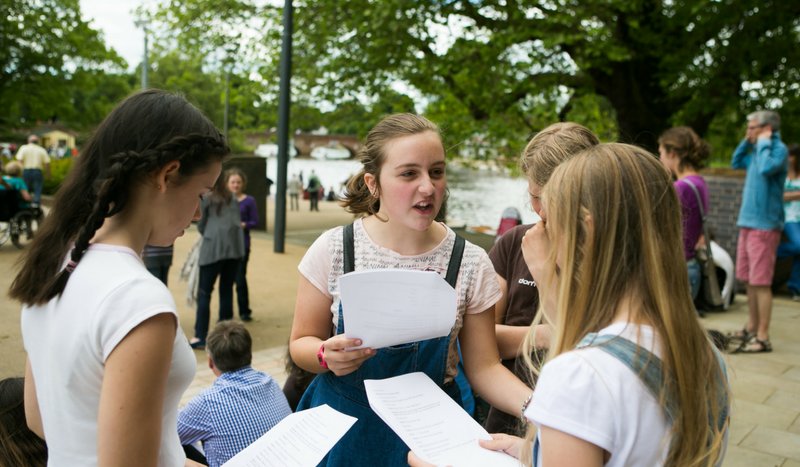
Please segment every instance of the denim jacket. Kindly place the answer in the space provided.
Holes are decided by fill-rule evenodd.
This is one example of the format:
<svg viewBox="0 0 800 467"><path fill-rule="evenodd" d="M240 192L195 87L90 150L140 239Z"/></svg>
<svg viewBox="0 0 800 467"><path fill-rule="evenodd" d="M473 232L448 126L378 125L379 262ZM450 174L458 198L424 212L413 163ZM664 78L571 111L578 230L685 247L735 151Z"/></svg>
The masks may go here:
<svg viewBox="0 0 800 467"><path fill-rule="evenodd" d="M783 198L783 187L787 173L787 163L788 151L786 145L781 141L779 132L773 132L771 139L759 138L755 144L749 143L746 139L742 141L733 153L732 168L747 169L740 211L737 223L739 227L763 230L774 230L782 228L784 221Z"/></svg>

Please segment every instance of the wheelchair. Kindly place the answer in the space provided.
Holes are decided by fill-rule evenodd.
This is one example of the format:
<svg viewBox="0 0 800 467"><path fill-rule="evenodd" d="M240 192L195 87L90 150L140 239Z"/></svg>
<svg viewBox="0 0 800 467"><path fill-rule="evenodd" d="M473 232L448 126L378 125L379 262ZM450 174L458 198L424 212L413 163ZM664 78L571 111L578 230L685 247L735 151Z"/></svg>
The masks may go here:
<svg viewBox="0 0 800 467"><path fill-rule="evenodd" d="M24 208L20 208L21 196L18 190L0 190L0 246L4 244L10 239L13 244L18 248L23 248L32 240L35 233L44 216L42 209L38 205L34 204Z"/></svg>

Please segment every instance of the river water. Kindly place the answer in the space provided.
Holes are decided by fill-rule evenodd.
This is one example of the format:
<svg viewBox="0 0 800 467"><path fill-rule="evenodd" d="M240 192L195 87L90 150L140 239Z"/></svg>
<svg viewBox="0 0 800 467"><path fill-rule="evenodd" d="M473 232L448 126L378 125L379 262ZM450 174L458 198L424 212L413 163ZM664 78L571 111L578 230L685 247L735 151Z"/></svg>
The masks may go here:
<svg viewBox="0 0 800 467"><path fill-rule="evenodd" d="M494 229L498 226L503 210L508 207L516 207L521 214L524 223L531 223L537 218L530 208L527 191L527 181L522 178L514 178L494 172L455 167L451 164L447 169L448 185L450 192L448 204L448 222L454 226L487 226ZM289 161L287 177L291 177L295 173L302 172L305 183L313 169L327 190L332 187L338 192L342 184L360 169L361 165L357 160L320 160L300 158L294 158ZM273 180L277 180L277 160L270 157L267 161L267 176Z"/></svg>

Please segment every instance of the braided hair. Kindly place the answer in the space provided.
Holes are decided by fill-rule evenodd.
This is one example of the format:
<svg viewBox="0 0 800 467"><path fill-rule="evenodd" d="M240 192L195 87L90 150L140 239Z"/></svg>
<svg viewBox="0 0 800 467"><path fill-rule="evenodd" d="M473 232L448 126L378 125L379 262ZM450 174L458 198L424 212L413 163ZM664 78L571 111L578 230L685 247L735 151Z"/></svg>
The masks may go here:
<svg viewBox="0 0 800 467"><path fill-rule="evenodd" d="M42 304L59 295L64 289L71 273L88 249L90 241L106 219L125 209L133 189L142 178L157 171L166 164L175 161L179 161L178 181L200 171L211 163L222 159L229 151L223 136L203 114L181 96L154 89L150 89L133 94L117 105L98 127L89 141L73 169L56 194L52 211L45 219L30 248L22 258L20 271L12 283L8 295L27 304ZM68 252L69 257L65 268L63 263Z"/></svg>

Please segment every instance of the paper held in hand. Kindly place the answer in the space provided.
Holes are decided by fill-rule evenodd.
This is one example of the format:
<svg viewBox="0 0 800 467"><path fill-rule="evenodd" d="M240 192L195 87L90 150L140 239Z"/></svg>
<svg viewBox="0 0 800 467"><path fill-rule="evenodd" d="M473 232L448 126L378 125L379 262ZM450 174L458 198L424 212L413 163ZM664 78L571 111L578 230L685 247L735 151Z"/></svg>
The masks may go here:
<svg viewBox="0 0 800 467"><path fill-rule="evenodd" d="M355 271L341 276L339 286L346 337L362 339L363 347L380 348L445 336L449 334L455 322L457 312L456 292L439 274L429 271L383 269Z"/></svg>
<svg viewBox="0 0 800 467"><path fill-rule="evenodd" d="M326 405L322 405L317 407L294 413L288 416L266 433L228 461L222 467L315 467L357 420Z"/></svg>
<svg viewBox="0 0 800 467"><path fill-rule="evenodd" d="M464 410L424 373L417 372L380 380L364 380L370 406L377 415L400 437L417 456L430 463L458 467L481 467L485 466L506 467L520 467L519 461L505 453L483 449L478 443L477 439L491 439L490 435Z"/></svg>

